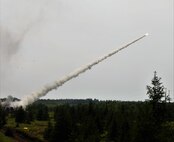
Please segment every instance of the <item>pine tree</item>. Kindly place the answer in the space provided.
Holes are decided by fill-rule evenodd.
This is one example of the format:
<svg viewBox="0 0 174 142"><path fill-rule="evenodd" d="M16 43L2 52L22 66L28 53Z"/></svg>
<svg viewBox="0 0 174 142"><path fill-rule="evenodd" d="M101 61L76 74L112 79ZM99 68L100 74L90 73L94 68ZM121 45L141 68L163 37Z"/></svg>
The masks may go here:
<svg viewBox="0 0 174 142"><path fill-rule="evenodd" d="M152 101L154 103L158 103L162 102L162 98L163 98L165 93L164 88L164 87L160 81L161 81L161 78L157 76L157 72L155 70L154 75L154 76L151 83L152 83L152 88L151 86L147 86L147 95L149 95L150 101Z"/></svg>
<svg viewBox="0 0 174 142"><path fill-rule="evenodd" d="M25 110L21 107L20 107L16 109L15 112L15 120L17 124L20 123L21 123L25 122L26 114Z"/></svg>
<svg viewBox="0 0 174 142"><path fill-rule="evenodd" d="M147 94L149 95L150 103L149 105L151 109L150 118L147 122L148 125L145 126L145 128L148 128L148 132L154 132L152 133L148 133L147 140L150 141L159 141L159 140L158 136L162 127L163 122L165 122L166 116L166 103L164 99L165 91L164 91L165 89L163 85L162 86L161 78L157 76L157 72L155 70L154 75L154 76L152 80L152 86L147 86Z"/></svg>
<svg viewBox="0 0 174 142"><path fill-rule="evenodd" d="M45 140L50 140L51 134L53 130L53 126L51 122L49 120L48 125L44 132L43 136Z"/></svg>
<svg viewBox="0 0 174 142"><path fill-rule="evenodd" d="M4 109L0 104L0 128L6 124L6 114Z"/></svg>

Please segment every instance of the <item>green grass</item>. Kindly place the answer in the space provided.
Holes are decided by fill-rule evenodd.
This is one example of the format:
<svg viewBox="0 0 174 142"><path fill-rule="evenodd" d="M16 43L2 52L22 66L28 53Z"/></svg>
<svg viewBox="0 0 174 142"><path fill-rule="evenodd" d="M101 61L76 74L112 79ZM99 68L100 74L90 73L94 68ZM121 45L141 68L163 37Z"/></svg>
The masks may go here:
<svg viewBox="0 0 174 142"><path fill-rule="evenodd" d="M11 117L8 117L6 126L9 127L15 128L14 127L16 126L15 119Z"/></svg>
<svg viewBox="0 0 174 142"><path fill-rule="evenodd" d="M43 137L43 135L44 131L48 124L48 121L39 121L35 120L30 123L31 124L24 123L20 123L18 128L17 126L16 128L16 125L15 118L12 118L14 117L9 115L7 119L7 124L5 126L10 128L15 129L27 134L27 135L32 137L36 137L41 140L45 139ZM53 112L49 112L49 117L52 124L54 125L55 121L54 123L54 114ZM1 140L0 138L0 142L4 142ZM28 129L23 129L26 128Z"/></svg>
<svg viewBox="0 0 174 142"><path fill-rule="evenodd" d="M27 134L28 135L33 136L31 137L36 137L42 140L43 140L43 133L48 124L48 121L36 121L38 120L33 121L29 124L25 123L20 123L18 128L17 126L16 128L16 123L14 118L9 117L6 125L7 127L14 128L17 130L21 131ZM29 129L25 130L27 129L23 129L27 127Z"/></svg>
<svg viewBox="0 0 174 142"><path fill-rule="evenodd" d="M6 136L1 132L0 133L0 142L14 142L15 140L11 138Z"/></svg>
<svg viewBox="0 0 174 142"><path fill-rule="evenodd" d="M23 123L19 124L19 127L15 129L17 129L26 133L32 136L34 136L38 138L43 140L43 133L45 129L47 126L48 122L46 121L35 121L31 122L31 124L27 124ZM23 129L26 127L29 129L27 130Z"/></svg>

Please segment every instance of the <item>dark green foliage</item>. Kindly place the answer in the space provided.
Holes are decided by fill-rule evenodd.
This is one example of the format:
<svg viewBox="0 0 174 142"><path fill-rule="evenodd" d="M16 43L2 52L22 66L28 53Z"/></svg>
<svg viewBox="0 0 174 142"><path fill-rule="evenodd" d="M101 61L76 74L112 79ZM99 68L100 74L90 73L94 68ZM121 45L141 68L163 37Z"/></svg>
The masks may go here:
<svg viewBox="0 0 174 142"><path fill-rule="evenodd" d="M35 111L33 111L33 109L31 105L29 105L28 107L27 105L26 112L26 122L29 123L34 120Z"/></svg>
<svg viewBox="0 0 174 142"><path fill-rule="evenodd" d="M38 104L37 106L36 117L37 120L48 120L49 116L48 115L48 107L46 105L42 104Z"/></svg>
<svg viewBox="0 0 174 142"><path fill-rule="evenodd" d="M154 75L154 76L151 83L153 85L151 86L147 86L147 93L149 96L150 100L150 104L152 107L152 115L154 120L151 121L154 121L155 125L160 126L163 120L164 122L166 117L165 115L167 114L165 113L166 111L166 102L164 98L163 100L165 92L164 91L164 87L160 81L162 81L160 80L162 79L157 76L157 72L155 70Z"/></svg>
<svg viewBox="0 0 174 142"><path fill-rule="evenodd" d="M152 80L152 86L147 86L147 93L149 96L150 101L140 102L131 102L109 101L101 101L88 99L87 101L81 100L76 101L73 103L74 100L53 100L53 105L51 105L51 100L41 100L41 102L45 104L36 103L27 107L25 111L23 108L18 108L15 112L16 121L19 123L23 122L28 123L34 120L48 120L48 125L43 134L44 139L48 142L174 142L174 103L168 103L164 98L164 87L160 81L160 79L155 72L154 76ZM59 101L59 105L53 106ZM0 108L0 114L4 111ZM13 110L6 111L12 113ZM48 112L51 114L49 119ZM22 116L20 120L18 116ZM0 118L0 122L4 119ZM78 103L82 101L82 104ZM60 101L62 104L61 106Z"/></svg>
<svg viewBox="0 0 174 142"><path fill-rule="evenodd" d="M44 104L49 107L56 107L58 105L63 105L67 104L72 105L85 104L89 104L91 101L96 103L100 101L96 99L91 100L93 99L90 98L88 99L57 99L53 100L52 98L52 100L48 99L41 99L35 102L34 104Z"/></svg>
<svg viewBox="0 0 174 142"><path fill-rule="evenodd" d="M13 130L10 128L6 128L5 133L6 136L13 137Z"/></svg>
<svg viewBox="0 0 174 142"><path fill-rule="evenodd" d="M52 142L60 141L61 142L101 142L146 142L151 142L151 141L155 142L159 141L160 142L167 140L169 142L171 141L174 127L168 128L169 124L167 120L174 121L174 116L170 115L169 119L165 118L166 121L161 122L157 124L153 114L153 108L150 102L125 102L107 101L103 102L92 103L81 105L81 104L73 106L65 105L57 106L54 111L55 125L48 125L48 128L44 131L47 131L49 136L44 137L49 141ZM171 103L166 105L166 110L169 108L174 107L174 104ZM174 109L172 109L169 113L174 113ZM166 111L167 116L170 114Z"/></svg>
<svg viewBox="0 0 174 142"><path fill-rule="evenodd" d="M26 113L24 109L21 107L20 107L16 109L15 112L15 119L16 123L21 123L25 122L26 117Z"/></svg>
<svg viewBox="0 0 174 142"><path fill-rule="evenodd" d="M161 77L160 79L157 75L157 73L155 70L154 75L154 76L151 83L152 84L152 88L151 86L147 86L147 93L149 96L151 102L154 103L158 103L162 102L162 98L163 98L165 93L164 91L164 87L160 81L161 81Z"/></svg>
<svg viewBox="0 0 174 142"><path fill-rule="evenodd" d="M57 142L57 139L59 139L59 141L64 142L66 142L69 138L72 126L72 124L71 119L72 121L70 114L70 110L68 105L64 106L63 108L63 106L59 108L58 106L55 110L56 114L55 112L55 119L56 123L52 133L50 141L53 142Z"/></svg>
<svg viewBox="0 0 174 142"><path fill-rule="evenodd" d="M43 136L44 134L44 139L49 140L51 139L51 135L53 128L53 127L50 121L48 122L48 126L45 130Z"/></svg>
<svg viewBox="0 0 174 142"><path fill-rule="evenodd" d="M0 128L4 126L6 123L6 116L7 114L3 107L0 105Z"/></svg>
<svg viewBox="0 0 174 142"><path fill-rule="evenodd" d="M3 110L6 115L9 113L10 115L6 118L15 116L18 123L28 123L38 119L38 114L42 115L39 119L44 119L43 111L51 114L49 118L46 117L48 121L48 125L43 134L44 139L49 142L152 142L150 141L157 142L173 142L174 128L174 103L167 103L163 102L151 103L154 101L140 102L131 102L109 101L105 101L95 102L91 101L87 104L66 105L59 105L50 109L43 104L35 104L28 106L25 110L22 108L17 108L16 110L10 109L4 109L0 108L0 113ZM23 116L20 119L19 118L19 116ZM21 127L19 126L15 131ZM156 117L160 114L159 118ZM153 104L156 104L154 108ZM0 120L2 120L1 116Z"/></svg>
<svg viewBox="0 0 174 142"><path fill-rule="evenodd" d="M49 118L48 111L48 107L44 104L35 104L27 106L26 110L27 114L27 121L29 121L29 122L35 119L40 121L44 120L48 120Z"/></svg>

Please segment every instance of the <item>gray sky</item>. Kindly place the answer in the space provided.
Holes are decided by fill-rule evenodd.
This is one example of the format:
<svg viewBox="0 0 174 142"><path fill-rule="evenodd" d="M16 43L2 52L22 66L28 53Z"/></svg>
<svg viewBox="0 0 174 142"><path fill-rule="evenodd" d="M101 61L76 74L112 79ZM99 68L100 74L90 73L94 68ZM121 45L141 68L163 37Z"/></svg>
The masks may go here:
<svg viewBox="0 0 174 142"><path fill-rule="evenodd" d="M161 77L164 84L171 92L173 98L173 74L174 70L173 65L173 4L173 0L80 0L0 0L0 32L1 70L1 81L0 86L1 92L0 97L4 97L11 95L20 98L40 89L43 85L51 83L79 67L116 48L148 32L151 35L134 44L129 48L117 54L83 74L65 84L57 90L49 93L44 98L51 98L55 99L64 98L90 98L105 99L128 100L143 100L147 98L146 91L146 85L150 85L154 70Z"/></svg>

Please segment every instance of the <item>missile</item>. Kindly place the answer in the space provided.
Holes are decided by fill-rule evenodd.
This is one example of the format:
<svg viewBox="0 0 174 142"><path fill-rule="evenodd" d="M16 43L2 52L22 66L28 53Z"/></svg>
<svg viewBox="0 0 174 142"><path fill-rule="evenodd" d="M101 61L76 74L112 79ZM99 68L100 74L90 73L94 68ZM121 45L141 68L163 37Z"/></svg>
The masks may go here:
<svg viewBox="0 0 174 142"><path fill-rule="evenodd" d="M145 36L148 36L149 34L150 33L146 33Z"/></svg>

